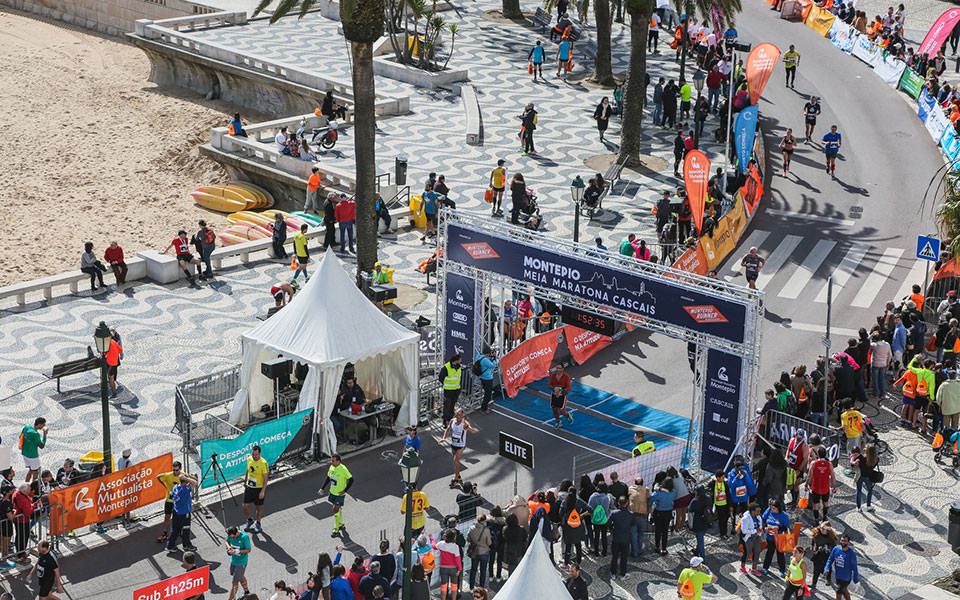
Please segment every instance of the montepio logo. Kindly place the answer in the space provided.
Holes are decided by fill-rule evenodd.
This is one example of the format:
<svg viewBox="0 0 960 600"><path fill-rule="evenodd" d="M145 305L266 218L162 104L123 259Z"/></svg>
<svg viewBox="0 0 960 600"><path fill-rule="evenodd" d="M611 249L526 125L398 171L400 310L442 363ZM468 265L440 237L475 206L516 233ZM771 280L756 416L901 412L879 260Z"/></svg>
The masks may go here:
<svg viewBox="0 0 960 600"><path fill-rule="evenodd" d="M461 244L465 250L469 253L472 258L477 259L499 258L499 256L487 242L475 242L471 243L465 243Z"/></svg>
<svg viewBox="0 0 960 600"><path fill-rule="evenodd" d="M729 321L727 320L714 305L697 305L693 306L684 306L684 308L697 323L725 323Z"/></svg>

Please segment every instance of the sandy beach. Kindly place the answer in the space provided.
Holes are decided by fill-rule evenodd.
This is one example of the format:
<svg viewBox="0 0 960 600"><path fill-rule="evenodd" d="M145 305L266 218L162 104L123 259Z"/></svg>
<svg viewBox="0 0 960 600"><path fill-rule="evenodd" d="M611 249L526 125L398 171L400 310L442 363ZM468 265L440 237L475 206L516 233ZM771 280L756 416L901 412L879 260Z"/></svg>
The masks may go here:
<svg viewBox="0 0 960 600"><path fill-rule="evenodd" d="M199 186L224 182L227 177L217 164L199 156L197 146L208 139L211 126L225 124L234 111L227 103L206 100L192 91L176 88L162 88L148 82L149 62L143 51L123 42L52 21L41 20L4 9L0 10L0 125L7 139L0 147L0 161L7 173L5 185L0 190L0 224L6 241L0 248L0 286L77 269L84 241L92 241L99 257L112 239L119 242L128 257L145 248L165 249L180 227L193 234L200 218L218 229L229 225L224 215L210 212L194 205L189 193Z"/></svg>

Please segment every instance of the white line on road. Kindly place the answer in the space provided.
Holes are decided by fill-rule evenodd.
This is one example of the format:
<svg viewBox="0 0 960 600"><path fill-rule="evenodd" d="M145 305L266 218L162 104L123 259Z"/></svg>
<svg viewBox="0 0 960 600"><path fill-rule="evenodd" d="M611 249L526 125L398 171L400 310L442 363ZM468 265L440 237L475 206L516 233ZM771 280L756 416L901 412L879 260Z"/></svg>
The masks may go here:
<svg viewBox="0 0 960 600"><path fill-rule="evenodd" d="M756 283L757 289L763 290L789 258L801 241L803 237L792 235L787 235L770 255L767 257Z"/></svg>
<svg viewBox="0 0 960 600"><path fill-rule="evenodd" d="M494 407L493 412L527 426L531 428L536 429L542 433L553 437L585 450L592 452L609 459L618 462L622 460L622 458L616 458L592 448L574 442L567 438L562 437L551 432L540 428L517 418L507 414L495 408Z"/></svg>
<svg viewBox="0 0 960 600"><path fill-rule="evenodd" d="M792 218L797 218L821 222L826 222L849 227L855 225L855 221L841 218L816 215L812 214L797 213L783 210L767 208L764 212L774 215Z"/></svg>
<svg viewBox="0 0 960 600"><path fill-rule="evenodd" d="M893 269L896 265L904 250L899 248L888 248L876 263L873 270L864 283L851 303L851 306L865 308L871 306L884 283L887 281Z"/></svg>
<svg viewBox="0 0 960 600"><path fill-rule="evenodd" d="M793 329L812 332L816 333L825 334L825 325L800 323L796 322L791 322L787 325L782 323L781 327L788 329ZM836 335L848 337L858 337L858 330L835 327L831 327L831 336Z"/></svg>
<svg viewBox="0 0 960 600"><path fill-rule="evenodd" d="M912 284L922 284L924 277L926 268L930 265L930 261L920 259L916 259L915 263L910 270L904 279L901 287L895 295L890 299L899 304L900 299L909 296L912 292Z"/></svg>
<svg viewBox="0 0 960 600"><path fill-rule="evenodd" d="M832 277L834 282L833 289L833 298L835 299L839 293L852 276L861 261L871 246L862 244L852 244L838 266L833 272ZM817 296L814 301L820 303L826 303L828 282L825 282L823 287Z"/></svg>
<svg viewBox="0 0 960 600"><path fill-rule="evenodd" d="M796 299L804 289L820 266L835 246L836 242L828 240L820 240L808 255L778 295L780 297Z"/></svg>

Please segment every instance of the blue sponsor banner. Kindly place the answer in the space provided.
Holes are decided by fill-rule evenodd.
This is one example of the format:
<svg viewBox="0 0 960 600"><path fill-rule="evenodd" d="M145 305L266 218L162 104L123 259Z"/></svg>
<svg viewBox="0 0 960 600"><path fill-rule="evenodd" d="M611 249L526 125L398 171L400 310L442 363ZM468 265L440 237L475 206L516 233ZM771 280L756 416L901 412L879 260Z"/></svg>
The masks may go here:
<svg viewBox="0 0 960 600"><path fill-rule="evenodd" d="M708 350L706 380L704 394L704 413L702 421L701 450L701 469L710 472L723 470L736 447L739 437L739 419L742 361L740 357L712 349Z"/></svg>
<svg viewBox="0 0 960 600"><path fill-rule="evenodd" d="M247 458L254 445L261 446L261 455L270 466L282 457L286 458L309 447L312 428L312 410L305 410L252 426L234 439L216 439L202 441L200 447L201 464L205 474L200 486L204 488L216 485L213 469L208 469L213 453L218 455L218 462L224 477L228 481L245 475Z"/></svg>
<svg viewBox="0 0 960 600"><path fill-rule="evenodd" d="M925 86L921 91L918 100L918 116L922 122L926 122L928 114L931 112L936 105L936 99L929 95L927 88Z"/></svg>
<svg viewBox="0 0 960 600"><path fill-rule="evenodd" d="M960 141L953 126L951 125L946 127L940 141L941 148L951 162L952 163L956 161L960 152Z"/></svg>
<svg viewBox="0 0 960 600"><path fill-rule="evenodd" d="M752 105L742 110L738 115L734 125L735 145L738 158L738 165L740 172L744 174L748 172L748 164L752 153L756 131L758 112L758 105Z"/></svg>
<svg viewBox="0 0 960 600"><path fill-rule="evenodd" d="M482 270L533 283L543 288L566 293L595 303L630 313L645 319L682 327L737 343L745 342L746 305L703 291L691 291L657 276L587 262L546 244L541 247L534 247L493 234L476 232L454 224L448 224L448 260Z"/></svg>
<svg viewBox="0 0 960 600"><path fill-rule="evenodd" d="M445 362L453 353L462 354L464 365L472 363L474 357L473 350L475 314L475 283L473 279L458 274L450 273L446 276L445 287L445 303L444 356L442 357Z"/></svg>

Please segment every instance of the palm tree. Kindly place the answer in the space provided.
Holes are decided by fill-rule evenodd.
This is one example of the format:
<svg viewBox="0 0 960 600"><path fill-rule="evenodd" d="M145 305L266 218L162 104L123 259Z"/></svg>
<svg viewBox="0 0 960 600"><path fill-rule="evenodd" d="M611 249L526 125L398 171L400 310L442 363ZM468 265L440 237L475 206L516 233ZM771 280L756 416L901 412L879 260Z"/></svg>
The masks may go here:
<svg viewBox="0 0 960 600"><path fill-rule="evenodd" d="M384 0L340 0L340 18L345 38L351 42L352 74L354 109L354 125L353 130L356 160L356 189L357 271L358 281L360 273L372 271L377 259L377 224L375 210L375 133L376 129L375 112L375 89L373 65L373 43L383 35L385 14ZM271 24L287 14L301 1L299 15L300 19L312 8L316 0L281 0L270 19ZM269 5L272 0L261 0L254 12L254 17Z"/></svg>
<svg viewBox="0 0 960 600"><path fill-rule="evenodd" d="M641 137L643 128L640 118L645 100L646 52L647 37L651 16L655 8L655 0L626 0L626 9L630 19L631 50L626 83L623 95L623 109L621 144L618 161L626 161L628 165L637 165L639 160Z"/></svg>
<svg viewBox="0 0 960 600"><path fill-rule="evenodd" d="M519 0L502 0L502 17L509 19L521 19L523 16L520 6Z"/></svg>
<svg viewBox="0 0 960 600"><path fill-rule="evenodd" d="M693 13L698 15L703 23L715 26L722 32L727 20L732 23L732 17L743 9L740 0L674 0L674 4L678 12L686 14L688 20ZM681 65L680 78L684 77L685 71L686 51L689 40L687 33L687 28L683 28L683 45L681 51Z"/></svg>
<svg viewBox="0 0 960 600"><path fill-rule="evenodd" d="M615 83L612 71L611 60L611 17L609 0L594 0L594 9L596 25L597 47L597 54L595 62L595 70L593 81L603 86L613 86Z"/></svg>

